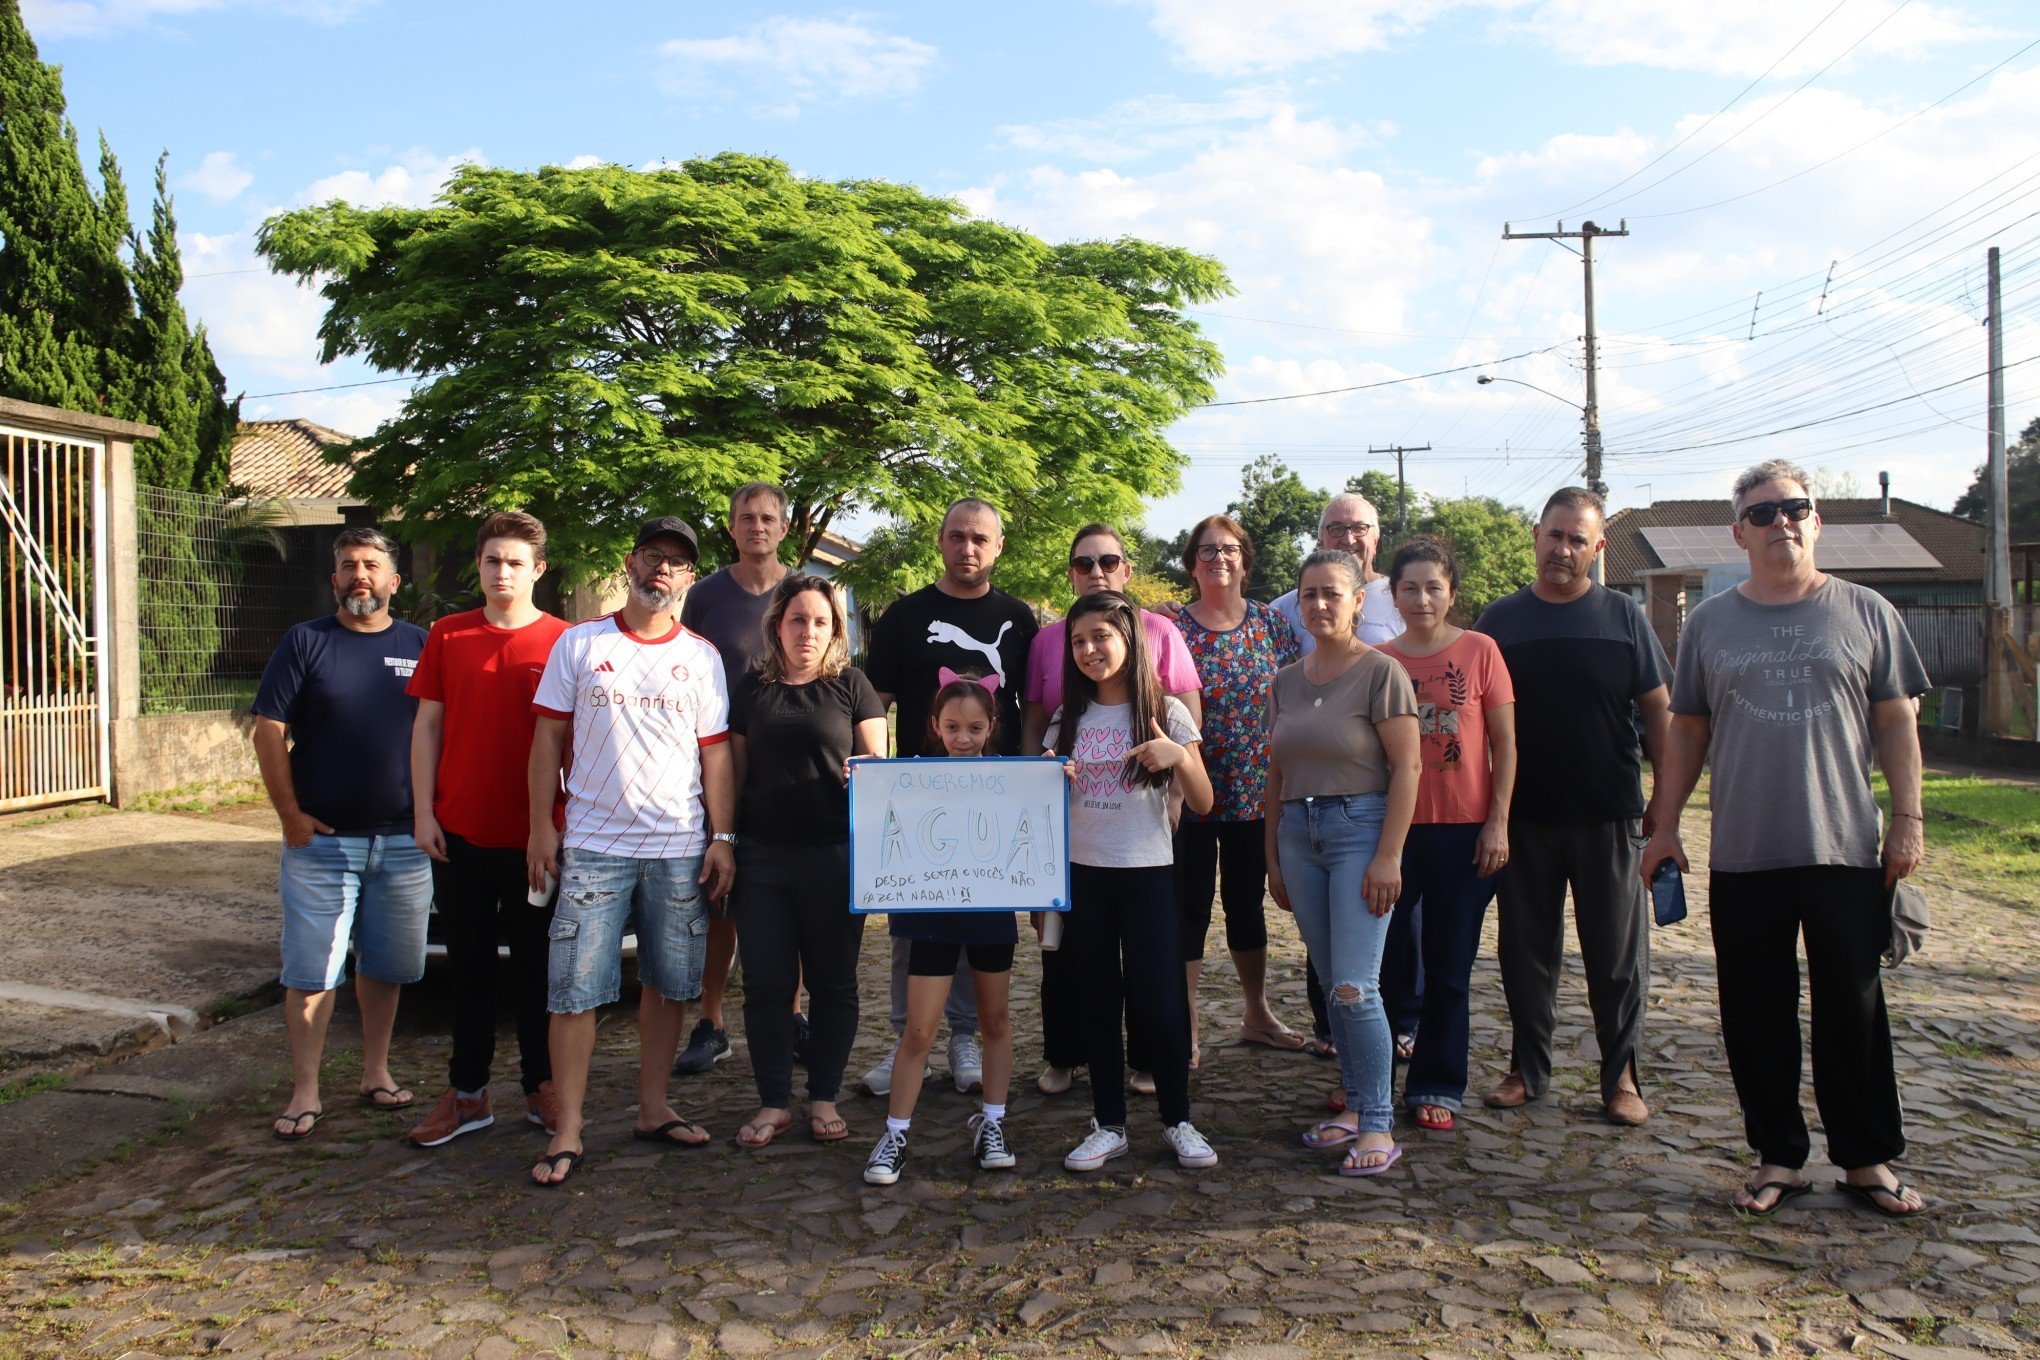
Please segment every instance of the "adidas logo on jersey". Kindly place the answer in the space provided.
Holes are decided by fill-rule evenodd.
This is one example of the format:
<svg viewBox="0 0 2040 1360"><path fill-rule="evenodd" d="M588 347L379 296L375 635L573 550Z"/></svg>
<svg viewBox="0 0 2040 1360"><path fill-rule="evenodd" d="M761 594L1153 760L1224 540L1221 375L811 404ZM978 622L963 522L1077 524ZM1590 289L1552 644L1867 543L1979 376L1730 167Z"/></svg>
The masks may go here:
<svg viewBox="0 0 2040 1360"><path fill-rule="evenodd" d="M604 660L594 668L599 673L613 673L615 669L611 662Z"/></svg>

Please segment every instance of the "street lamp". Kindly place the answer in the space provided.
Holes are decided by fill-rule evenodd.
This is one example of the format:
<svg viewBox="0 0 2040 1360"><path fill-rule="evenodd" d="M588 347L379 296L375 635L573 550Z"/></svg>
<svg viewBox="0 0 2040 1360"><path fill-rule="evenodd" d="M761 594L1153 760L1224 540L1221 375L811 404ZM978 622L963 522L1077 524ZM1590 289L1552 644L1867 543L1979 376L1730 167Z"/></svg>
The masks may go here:
<svg viewBox="0 0 2040 1360"><path fill-rule="evenodd" d="M1558 401L1579 412L1582 416L1584 432L1585 467L1587 486L1605 504L1610 491L1602 476L1602 451L1601 434L1596 414L1591 406L1583 406L1549 390L1521 380L1483 374L1476 377L1476 384L1509 383L1522 386ZM1591 577L1598 582L1603 579L1603 555L1597 554L1590 568Z"/></svg>

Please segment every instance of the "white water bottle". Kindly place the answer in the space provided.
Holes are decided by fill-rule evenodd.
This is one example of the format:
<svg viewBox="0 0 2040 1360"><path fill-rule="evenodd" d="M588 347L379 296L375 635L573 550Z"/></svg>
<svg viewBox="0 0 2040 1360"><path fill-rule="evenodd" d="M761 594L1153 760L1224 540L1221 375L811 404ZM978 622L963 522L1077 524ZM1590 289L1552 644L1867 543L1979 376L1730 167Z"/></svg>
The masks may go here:
<svg viewBox="0 0 2040 1360"><path fill-rule="evenodd" d="M1059 911L1052 911L1045 914L1040 942L1041 948L1045 951L1054 951L1060 948L1064 927L1064 914Z"/></svg>

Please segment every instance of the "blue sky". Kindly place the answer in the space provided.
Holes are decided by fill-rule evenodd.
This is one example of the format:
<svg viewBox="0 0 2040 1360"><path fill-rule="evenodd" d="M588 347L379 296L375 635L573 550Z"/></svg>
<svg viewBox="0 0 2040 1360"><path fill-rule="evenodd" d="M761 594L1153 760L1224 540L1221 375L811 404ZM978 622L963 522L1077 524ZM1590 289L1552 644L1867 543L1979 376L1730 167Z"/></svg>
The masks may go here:
<svg viewBox="0 0 2040 1360"><path fill-rule="evenodd" d="M1187 416L1171 434L1192 461L1181 493L1151 506L1150 527L1171 530L1230 500L1248 458L1273 451L1319 486L1392 462L1368 446L1431 443L1408 463L1414 490L1530 501L1579 475L1581 285L1577 258L1542 242L1500 240L1505 219L1528 231L1628 216L1633 236L1598 246L1604 440L1616 504L1723 493L1737 466L1782 454L1921 501L1946 507L1967 485L1984 447L1984 246L2004 247L2008 364L2040 354L2031 304L2040 273L2040 84L2040 28L2024 5L1883 0L1397 0L1044 0L1022 6L770 7L606 3L580 7L379 0L23 0L44 58L63 64L72 115L86 137L103 127L140 193L156 153L168 147L191 278L186 290L250 416L304 416L362 434L394 410L404 390L353 364L317 364L318 299L256 266L252 231L268 212L328 198L425 202L459 159L523 168L586 159L639 166L734 148L780 156L804 174L904 179L1052 239L1133 234L1188 245L1224 260L1240 292L1197 316L1228 356L1220 399L1240 401L1375 384L1364 391L1214 408ZM2040 362L2007 372L2011 430L2040 414ZM1482 370L1550 390L1475 385Z"/></svg>

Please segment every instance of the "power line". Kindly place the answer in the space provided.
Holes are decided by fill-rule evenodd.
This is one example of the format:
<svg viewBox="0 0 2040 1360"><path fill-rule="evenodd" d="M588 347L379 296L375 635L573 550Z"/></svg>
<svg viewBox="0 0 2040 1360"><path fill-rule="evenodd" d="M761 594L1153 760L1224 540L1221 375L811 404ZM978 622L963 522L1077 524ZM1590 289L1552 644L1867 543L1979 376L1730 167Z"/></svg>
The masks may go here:
<svg viewBox="0 0 2040 1360"><path fill-rule="evenodd" d="M1554 345L1481 362L1351 386L1266 397L1208 402L1184 414L1217 408L1264 404L1363 391L1475 370L1550 352L1563 346Z"/></svg>

